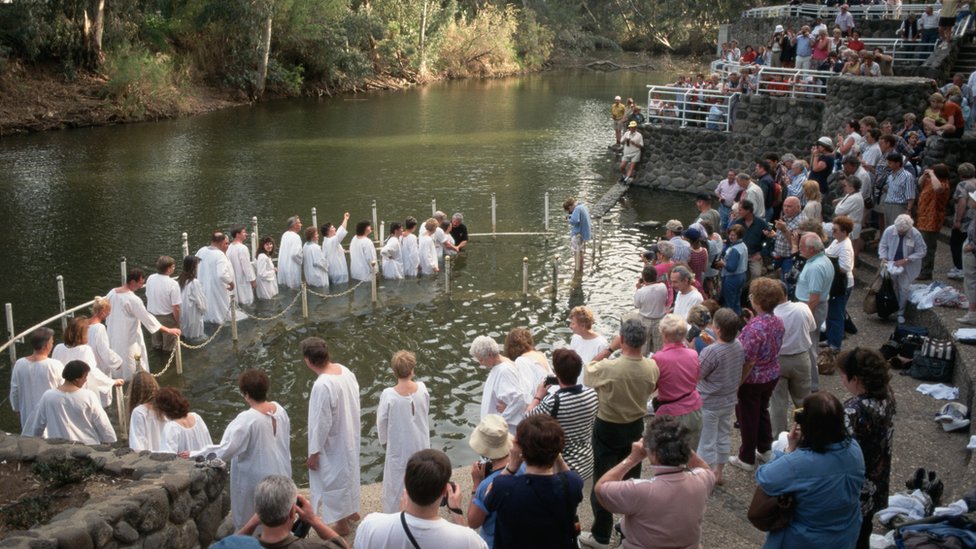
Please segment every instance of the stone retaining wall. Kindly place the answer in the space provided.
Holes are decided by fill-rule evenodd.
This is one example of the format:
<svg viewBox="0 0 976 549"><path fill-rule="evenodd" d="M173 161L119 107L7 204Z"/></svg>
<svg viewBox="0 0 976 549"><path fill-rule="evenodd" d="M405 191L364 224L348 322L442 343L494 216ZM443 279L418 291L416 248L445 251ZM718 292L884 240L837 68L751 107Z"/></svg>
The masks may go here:
<svg viewBox="0 0 976 549"><path fill-rule="evenodd" d="M0 458L9 462L31 462L70 457L91 459L101 473L128 478L135 480L107 495L90 499L80 508L69 509L54 517L49 524L26 531L10 532L0 545L6 548L32 548L42 547L70 549L141 547L182 549L209 546L221 522L228 513L230 505L227 488L227 468L206 466L165 454L136 453L127 448L90 447L64 441L22 437L0 433Z"/></svg>
<svg viewBox="0 0 976 549"><path fill-rule="evenodd" d="M926 143L922 165L927 167L939 163L945 163L952 168L953 181L956 180L955 168L962 162L976 162L976 138L970 137L959 139L944 139L940 137L930 137Z"/></svg>
<svg viewBox="0 0 976 549"><path fill-rule="evenodd" d="M824 109L824 102L819 100L784 98L756 95L740 96L736 113L736 118L732 128L734 133L765 138L774 137L790 141L795 140L813 142L816 138L810 139L810 135L819 135Z"/></svg>
<svg viewBox="0 0 976 549"><path fill-rule="evenodd" d="M822 125L824 134L833 138L843 127L846 120L871 115L881 121L887 118L892 120L896 127L900 124L904 113L913 112L921 119L921 115L927 106L927 98L935 89L931 81L925 78L915 77L897 77L875 78L841 76L833 78L828 81Z"/></svg>

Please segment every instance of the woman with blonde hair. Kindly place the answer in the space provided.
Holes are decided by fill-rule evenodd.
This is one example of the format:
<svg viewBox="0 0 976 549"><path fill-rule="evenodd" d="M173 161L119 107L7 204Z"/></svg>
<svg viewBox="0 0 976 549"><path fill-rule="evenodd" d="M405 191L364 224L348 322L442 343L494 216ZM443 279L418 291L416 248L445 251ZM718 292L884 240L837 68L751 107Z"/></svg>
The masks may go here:
<svg viewBox="0 0 976 549"><path fill-rule="evenodd" d="M96 296L93 301L92 316L88 322L88 333L87 338L88 344L95 356L95 362L90 365L94 369L98 369L109 377L121 376L122 358L110 347L106 328L104 322L111 312L111 304L106 298Z"/></svg>
<svg viewBox="0 0 976 549"><path fill-rule="evenodd" d="M148 371L137 371L131 382L128 395L129 431L129 447L136 451L148 450L154 452L163 451L162 434L166 420L155 405L155 398L160 389L156 380Z"/></svg>
<svg viewBox="0 0 976 549"><path fill-rule="evenodd" d="M553 375L553 371L546 356L535 349L532 334L527 328L518 327L512 329L507 336L504 346L505 355L515 363L516 370L521 378L525 396L532 395L538 386L546 376Z"/></svg>
<svg viewBox="0 0 976 549"><path fill-rule="evenodd" d="M807 180L803 185L803 200L805 204L801 214L804 219L816 220L818 222L822 222L822 196L819 183L814 180Z"/></svg>
<svg viewBox="0 0 976 549"><path fill-rule="evenodd" d="M569 347L579 355L584 365L592 361L595 356L610 346L607 339L592 329L595 320L592 311L586 306L576 306L571 310L569 315L570 321L569 326L573 334L570 341ZM582 372L577 382L582 384Z"/></svg>
<svg viewBox="0 0 976 549"><path fill-rule="evenodd" d="M702 399L696 388L699 376L699 364L697 351L687 348L684 342L688 329L686 321L678 315L668 314L660 320L659 329L665 345L653 356L661 373L657 383L658 394L653 402L655 415L665 415L675 417L681 425L689 430L689 445L694 448L698 447L702 425Z"/></svg>
<svg viewBox="0 0 976 549"><path fill-rule="evenodd" d="M87 377L87 382L83 387L93 392L98 396L102 407L111 406L113 399L113 388L124 383L122 379L114 380L99 369L95 367L96 363L95 353L88 344L88 331L89 321L87 317L79 316L70 321L63 335L64 342L55 346L50 357L64 364L74 360L84 361L91 369Z"/></svg>

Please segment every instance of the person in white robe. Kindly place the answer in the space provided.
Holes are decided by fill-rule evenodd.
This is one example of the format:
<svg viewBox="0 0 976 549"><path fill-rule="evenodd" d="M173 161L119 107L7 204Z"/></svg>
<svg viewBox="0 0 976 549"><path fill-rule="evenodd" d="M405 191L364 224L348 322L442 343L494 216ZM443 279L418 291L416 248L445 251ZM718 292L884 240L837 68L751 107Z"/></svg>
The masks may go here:
<svg viewBox="0 0 976 549"><path fill-rule="evenodd" d="M302 263L303 259L301 238L299 235L302 228L302 224L298 215L287 219L287 229L282 235L279 250L279 255L277 279L279 285L297 290L301 287L302 277Z"/></svg>
<svg viewBox="0 0 976 549"><path fill-rule="evenodd" d="M417 220L412 217L408 217L405 221L401 239L401 254L404 272L405 277L413 277L418 276L420 259L419 252L419 242L416 234L414 234L417 229Z"/></svg>
<svg viewBox="0 0 976 549"><path fill-rule="evenodd" d="M269 237L265 237L260 241L255 260L256 284L255 292L259 299L271 299L278 295L279 291L277 279L277 270L272 259L275 245L273 238Z"/></svg>
<svg viewBox="0 0 976 549"><path fill-rule="evenodd" d="M96 362L94 367L110 377L119 378L123 360L110 346L108 335L104 322L111 312L111 303L103 297L95 297L92 309L92 316L89 320L88 333L88 344L94 352Z"/></svg>
<svg viewBox="0 0 976 549"><path fill-rule="evenodd" d="M399 223L395 222L390 225L391 234L381 250L383 276L387 279L404 279L404 268L402 260L401 241L402 227Z"/></svg>
<svg viewBox="0 0 976 549"><path fill-rule="evenodd" d="M416 361L414 353L407 351L398 351L392 358L391 365L397 380L396 386L384 389L381 394L376 418L378 441L387 448L384 464L382 504L384 513L399 511L401 498L404 488L404 477L407 461L416 452L430 447L429 410L430 396L424 384L413 380Z"/></svg>
<svg viewBox="0 0 976 549"><path fill-rule="evenodd" d="M350 214L344 211L342 223L337 227L331 223L327 223L322 226L321 234L323 238L322 243L323 252L328 262L329 277L332 284L340 284L348 282L349 278L349 273L344 250L341 243L348 233L347 227Z"/></svg>
<svg viewBox="0 0 976 549"><path fill-rule="evenodd" d="M207 299L200 281L197 277L200 262L200 258L196 256L186 256L183 261L182 271L178 279L178 283L181 289L182 310L181 319L181 328L183 336L189 340L199 340L205 338L204 317L208 308Z"/></svg>
<svg viewBox="0 0 976 549"><path fill-rule="evenodd" d="M156 264L157 272L148 276L145 285L146 307L150 314L156 317L161 325L173 328L180 328L181 299L178 284L172 277L175 270L175 262L173 258L165 255L159 257ZM152 336L151 341L153 349L169 352L173 350L179 338L170 336L161 331L157 331Z"/></svg>
<svg viewBox="0 0 976 549"><path fill-rule="evenodd" d="M361 426L359 385L355 375L345 366L331 361L327 344L322 338L310 337L301 342L302 357L306 365L317 377L311 389L308 413L308 465L312 508L327 524L334 524L333 528L341 535L347 535L351 530L348 520L358 520L360 505L360 478Z"/></svg>
<svg viewBox="0 0 976 549"><path fill-rule="evenodd" d="M249 408L238 415L226 428L219 444L206 447L190 454L191 458L200 455L206 456L213 452L219 459L230 463L230 481L231 513L235 530L241 529L254 514L254 489L267 475L278 474L291 478L292 474L290 446L290 419L284 408L276 402L266 400L270 384L267 374L257 369L248 369L239 376L239 387Z"/></svg>
<svg viewBox="0 0 976 549"><path fill-rule="evenodd" d="M49 356L53 348L53 329L42 327L32 331L29 339L33 352L30 356L19 359L15 362L11 376L9 399L14 412L18 414L22 433L26 433L33 415L44 392L57 387L61 384L63 364Z"/></svg>
<svg viewBox="0 0 976 549"><path fill-rule="evenodd" d="M373 263L377 258L375 246L369 236L372 232L371 222L367 221L362 221L356 224L356 235L351 242L349 247L350 263L350 275L351 279L359 281L368 280L373 276Z"/></svg>
<svg viewBox="0 0 976 549"><path fill-rule="evenodd" d="M510 433L514 435L518 424L524 417L527 407L522 380L517 371L514 364L501 355L497 343L488 336L480 336L475 339L470 348L471 356L477 360L483 367L489 368L489 375L484 385L479 419L483 419L490 414L499 414L506 420Z"/></svg>
<svg viewBox="0 0 976 549"><path fill-rule="evenodd" d="M93 392L99 397L102 408L112 405L114 386L123 384L124 380L114 379L97 368L95 354L93 350L87 343L89 320L83 316L78 316L70 321L63 335L65 341L54 347L51 357L65 365L74 360L80 360L90 367L91 371L87 375L87 382L83 387Z"/></svg>
<svg viewBox="0 0 976 549"><path fill-rule="evenodd" d="M303 267L306 281L309 287L329 288L329 283L328 262L318 242L318 230L314 227L309 227L305 229L305 243L303 249Z"/></svg>
<svg viewBox="0 0 976 549"><path fill-rule="evenodd" d="M439 272L437 251L433 236L438 229L436 220L431 218L426 221L424 225L425 230L419 238L419 264L420 274L425 275L431 275Z"/></svg>
<svg viewBox="0 0 976 549"><path fill-rule="evenodd" d="M230 321L231 293L236 288L232 266L226 255L229 244L228 237L219 231L212 234L210 246L200 249L196 255L202 259L198 267L197 277L201 283L203 292L206 297L207 306L203 321L220 325ZM235 312L237 321L241 321L248 316L238 308Z"/></svg>
<svg viewBox="0 0 976 549"><path fill-rule="evenodd" d="M88 445L110 444L116 442L117 438L106 413L100 404L98 396L90 390L84 389L91 366L79 360L75 360L66 364L62 373L65 382L58 387L47 390L42 396L27 432L27 436L69 440Z"/></svg>
<svg viewBox="0 0 976 549"><path fill-rule="evenodd" d="M212 439L206 424L198 414L190 411L189 402L181 392L173 387L161 388L154 400L155 408L168 420L162 428L160 452L175 453L183 457L189 457L190 452L196 451L213 445Z"/></svg>
<svg viewBox="0 0 976 549"><path fill-rule="evenodd" d="M534 343L531 331L523 327L517 327L510 330L506 338L504 349L507 357L514 361L515 367L521 379L527 406L532 400L537 389L547 375L555 375L546 356L534 348ZM554 386L549 388L554 392L559 388Z"/></svg>
<svg viewBox="0 0 976 549"><path fill-rule="evenodd" d="M160 390L158 383L150 373L143 371L136 373L131 382L128 396L129 428L128 439L130 448L135 451L147 450L153 452L162 452L162 433L164 425L167 421L155 406L155 398Z"/></svg>
<svg viewBox="0 0 976 549"><path fill-rule="evenodd" d="M251 305L254 300L254 290L256 286L256 274L250 258L251 256L249 248L244 244L248 235L245 227L239 225L230 229L230 235L231 243L225 253L233 271L237 302L242 305Z"/></svg>
<svg viewBox="0 0 976 549"><path fill-rule="evenodd" d="M148 355L144 337L140 327L140 323L151 333L161 330L177 337L181 335L180 329L162 326L155 317L148 312L142 300L134 293L144 286L145 276L141 269L130 269L125 285L110 290L105 297L109 302L113 313L106 320L106 327L111 349L122 358L122 367L113 375L129 381L137 370L148 371Z"/></svg>

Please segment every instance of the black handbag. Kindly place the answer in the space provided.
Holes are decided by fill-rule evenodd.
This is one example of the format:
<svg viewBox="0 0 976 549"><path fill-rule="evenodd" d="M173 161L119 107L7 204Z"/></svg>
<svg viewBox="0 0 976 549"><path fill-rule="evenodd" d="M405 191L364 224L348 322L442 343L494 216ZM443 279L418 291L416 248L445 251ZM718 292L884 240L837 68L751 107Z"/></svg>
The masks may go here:
<svg viewBox="0 0 976 549"><path fill-rule="evenodd" d="M884 276L879 290L876 296L876 309L877 313L880 318L885 318L897 312L899 308L897 295L895 291L893 282L890 276Z"/></svg>

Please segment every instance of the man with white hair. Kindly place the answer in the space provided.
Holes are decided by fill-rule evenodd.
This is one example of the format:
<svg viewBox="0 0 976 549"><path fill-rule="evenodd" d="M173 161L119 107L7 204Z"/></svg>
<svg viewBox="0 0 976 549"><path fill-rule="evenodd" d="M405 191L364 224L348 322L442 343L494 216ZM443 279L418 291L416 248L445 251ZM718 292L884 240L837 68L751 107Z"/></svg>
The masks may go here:
<svg viewBox="0 0 976 549"><path fill-rule="evenodd" d="M478 336L472 343L469 350L472 357L482 366L491 370L483 387L480 420L489 415L498 413L506 420L510 433L514 435L518 424L524 417L528 403L519 374L513 363L501 355L497 342L488 336Z"/></svg>
<svg viewBox="0 0 976 549"><path fill-rule="evenodd" d="M774 267L781 269L780 279L784 281L793 269L792 238L793 233L797 230L802 217L800 214L802 209L800 199L791 195L784 200L781 218L775 221L776 234L772 256ZM787 295L789 295L789 287L787 287Z"/></svg>
<svg viewBox="0 0 976 549"><path fill-rule="evenodd" d="M673 308L673 313L686 321L689 312L694 306L703 302L703 298L700 292L693 286L694 276L692 272L687 268L679 265L673 268L670 274L671 285L675 292L675 296Z"/></svg>
<svg viewBox="0 0 976 549"><path fill-rule="evenodd" d="M754 207L753 214L760 219L765 219L765 196L761 187L752 180L751 176L745 173L740 173L736 175L736 181L742 191L739 203L745 200L751 201Z"/></svg>
<svg viewBox="0 0 976 549"><path fill-rule="evenodd" d="M457 252L460 252L468 243L468 230L466 226L463 222L463 213L457 212L452 215L451 222L450 234L453 239Z"/></svg>
<svg viewBox="0 0 976 549"><path fill-rule="evenodd" d="M846 37L855 26L855 22L847 4L840 5L840 7L834 22L836 27L840 28L842 35Z"/></svg>
<svg viewBox="0 0 976 549"><path fill-rule="evenodd" d="M799 407L805 397L810 394L811 375L809 353L810 349L815 343L813 336L820 332L810 308L803 303L789 301L785 290L780 302L772 313L782 321L785 329L783 339L778 358L780 366L779 380L773 392L770 402L770 420L774 439L781 432L787 430L790 402L795 407Z"/></svg>
<svg viewBox="0 0 976 549"><path fill-rule="evenodd" d="M824 243L816 233L808 232L801 235L799 243L799 254L807 260L798 278L795 295L798 301L805 303L813 313L816 329L813 340L819 342L819 327L825 322L828 311L829 295L834 275L833 265L824 253ZM811 361L811 392L819 391L819 374L816 363L817 345L812 345L809 352Z"/></svg>
<svg viewBox="0 0 976 549"><path fill-rule="evenodd" d="M286 547L290 549L305 549L318 548L333 549L348 548L346 542L315 513L308 499L298 493L297 487L290 477L280 475L269 475L256 486L254 493L255 513L236 534L242 536L253 536L258 526L262 527L261 533L256 536L262 547ZM307 523L316 533L320 539L298 538L291 532L296 516Z"/></svg>
<svg viewBox="0 0 976 549"><path fill-rule="evenodd" d="M303 249L302 238L298 235L303 227L299 216L292 216L287 221L287 230L282 234L278 256L278 284L293 289L301 288L302 276Z"/></svg>
<svg viewBox="0 0 976 549"><path fill-rule="evenodd" d="M882 269L889 269L898 299L899 309L897 313L898 323L905 323L905 307L911 292L910 287L912 283L920 274L923 260L927 252L927 248L920 232L914 228L914 222L909 214L901 214L896 217L893 224L885 229L879 244L878 253Z"/></svg>

